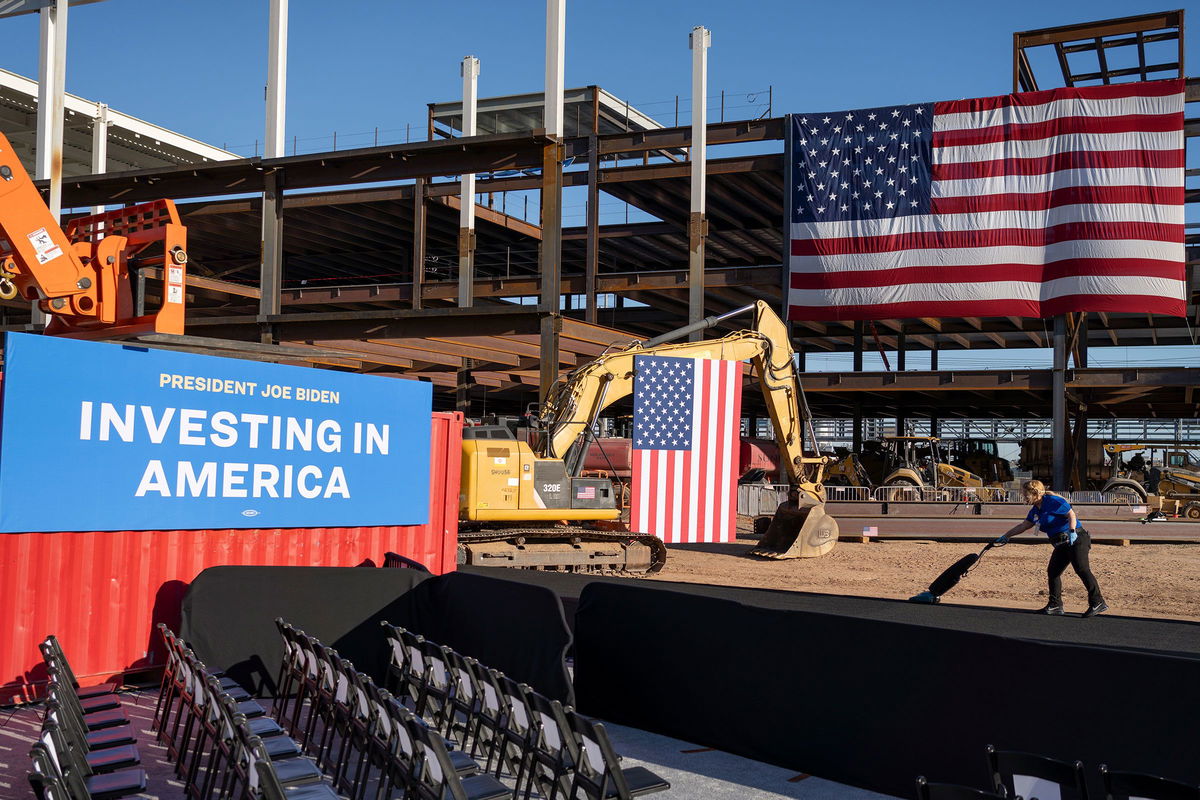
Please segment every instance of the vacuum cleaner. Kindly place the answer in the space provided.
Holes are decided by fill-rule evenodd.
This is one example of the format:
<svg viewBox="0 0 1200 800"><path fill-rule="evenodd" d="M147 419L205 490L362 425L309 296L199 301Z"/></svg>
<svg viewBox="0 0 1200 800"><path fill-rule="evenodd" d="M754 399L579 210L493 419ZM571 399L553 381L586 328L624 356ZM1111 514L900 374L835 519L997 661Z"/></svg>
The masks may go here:
<svg viewBox="0 0 1200 800"><path fill-rule="evenodd" d="M1006 537L1000 537L984 546L979 553L966 555L945 570L929 585L928 589L910 598L910 602L929 604L934 604L939 602L941 596L958 584L977 564L983 555L991 549L1001 547L1008 543Z"/></svg>

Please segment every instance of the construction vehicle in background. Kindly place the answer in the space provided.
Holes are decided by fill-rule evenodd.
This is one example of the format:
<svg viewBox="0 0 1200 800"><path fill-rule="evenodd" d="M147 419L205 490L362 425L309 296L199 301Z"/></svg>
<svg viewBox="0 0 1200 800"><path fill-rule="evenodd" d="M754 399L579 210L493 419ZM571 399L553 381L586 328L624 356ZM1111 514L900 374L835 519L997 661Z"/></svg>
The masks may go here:
<svg viewBox="0 0 1200 800"><path fill-rule="evenodd" d="M36 304L49 318L44 333L82 338L111 338L151 333L182 334L184 330L186 259L186 231L171 200L160 200L70 220L64 230L55 219L7 139L0 134L0 232L7 243L0 253L0 299L12 300L19 296ZM162 307L154 314L136 314L130 269L136 259L136 267L158 267L163 271Z"/></svg>
<svg viewBox="0 0 1200 800"><path fill-rule="evenodd" d="M1148 503L1152 510L1177 514L1189 520L1200 521L1200 465L1189 451L1174 443L1107 443L1102 446L1112 462L1111 468L1112 476L1103 486L1104 492L1126 492L1137 497L1139 501ZM1135 452L1134 457L1125 460L1124 453Z"/></svg>
<svg viewBox="0 0 1200 800"><path fill-rule="evenodd" d="M663 568L666 547L655 537L622 529L614 485L610 478L584 477L582 468L599 414L634 391L635 357L644 355L749 361L758 380L795 500L780 506L753 554L774 558L814 557L825 554L837 543L838 525L825 511L823 471L829 458L819 455L785 325L765 302L720 315L599 356L560 379L531 419L535 432L532 445L517 438L504 426L468 427L464 436L460 504L459 556L461 563L574 571L600 571L642 575ZM753 311L754 326L711 341L677 342L691 333L709 328L733 316Z"/></svg>
<svg viewBox="0 0 1200 800"><path fill-rule="evenodd" d="M989 484L1001 485L1014 480L1010 461L999 455L998 443L993 439L983 439L969 438L965 439L942 440L948 463L980 477Z"/></svg>
<svg viewBox="0 0 1200 800"><path fill-rule="evenodd" d="M939 490L964 488L980 500L985 501L990 500L996 492L990 487L985 486L982 478L978 475L950 464L943 455L937 437L925 436L885 436L882 440L888 456L887 473L881 484L888 489L887 498L893 501L931 499L923 490L928 489Z"/></svg>

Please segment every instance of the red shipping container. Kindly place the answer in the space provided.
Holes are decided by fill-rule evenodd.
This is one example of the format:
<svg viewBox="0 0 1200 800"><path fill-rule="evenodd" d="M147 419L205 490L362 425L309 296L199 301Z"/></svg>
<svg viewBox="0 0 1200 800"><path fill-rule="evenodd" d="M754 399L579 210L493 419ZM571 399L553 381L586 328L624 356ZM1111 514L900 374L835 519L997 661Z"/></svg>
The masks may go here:
<svg viewBox="0 0 1200 800"><path fill-rule="evenodd" d="M388 550L419 561L436 574L454 570L456 562L458 501L463 417L456 413L434 413L431 434L430 517L427 525L350 528L72 532L0 534L0 619L8 620L0 634L0 704L31 699L46 676L37 645L53 632L59 639L80 681L95 682L124 672L157 668L162 665L153 625L163 621L177 630L182 599L190 582L205 568L221 565L332 566L381 565Z"/></svg>
<svg viewBox="0 0 1200 800"><path fill-rule="evenodd" d="M629 478L632 474L632 440L628 438L600 438L590 442L584 461L583 468L587 470L603 470L616 477Z"/></svg>

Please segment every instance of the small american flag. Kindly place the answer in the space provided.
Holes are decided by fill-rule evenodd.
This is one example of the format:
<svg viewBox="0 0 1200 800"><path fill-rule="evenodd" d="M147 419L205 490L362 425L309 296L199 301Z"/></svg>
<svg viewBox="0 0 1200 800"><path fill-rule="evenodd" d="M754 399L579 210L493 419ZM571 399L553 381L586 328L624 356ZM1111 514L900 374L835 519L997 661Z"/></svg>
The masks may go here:
<svg viewBox="0 0 1200 800"><path fill-rule="evenodd" d="M596 490L594 486L586 486L588 487L579 488L576 493L576 499L587 500L596 500Z"/></svg>
<svg viewBox="0 0 1200 800"><path fill-rule="evenodd" d="M1005 316L1043 317L1073 311L1151 312L1179 316L1185 315L1183 80L1173 80L1043 91L987 98L791 116L789 148L791 156L789 320Z"/></svg>
<svg viewBox="0 0 1200 800"><path fill-rule="evenodd" d="M669 543L733 541L736 530L736 486L740 418L741 362L720 360L641 356L635 358L635 371L631 522L636 532L652 534Z"/></svg>

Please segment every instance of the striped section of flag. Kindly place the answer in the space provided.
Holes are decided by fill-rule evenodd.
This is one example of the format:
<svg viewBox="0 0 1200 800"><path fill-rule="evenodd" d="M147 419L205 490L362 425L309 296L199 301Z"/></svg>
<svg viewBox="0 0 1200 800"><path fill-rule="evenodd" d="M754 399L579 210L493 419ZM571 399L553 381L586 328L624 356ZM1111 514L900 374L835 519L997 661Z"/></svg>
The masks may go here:
<svg viewBox="0 0 1200 800"><path fill-rule="evenodd" d="M789 319L869 319L935 316L1050 316L1071 311L1149 312L1180 316L1185 314L1183 81L1173 80L1034 92L987 98L792 117Z"/></svg>
<svg viewBox="0 0 1200 800"><path fill-rule="evenodd" d="M742 363L733 361L644 356L635 358L634 414L631 525L636 532L655 535L668 543L733 541L736 534L736 491L738 450L741 416L740 402Z"/></svg>

